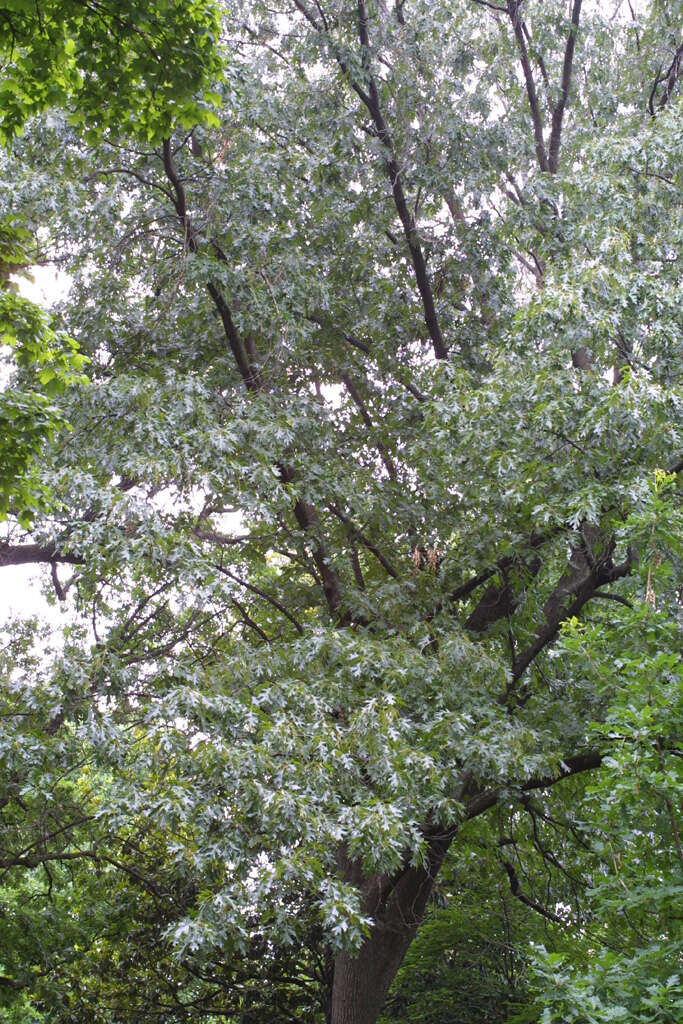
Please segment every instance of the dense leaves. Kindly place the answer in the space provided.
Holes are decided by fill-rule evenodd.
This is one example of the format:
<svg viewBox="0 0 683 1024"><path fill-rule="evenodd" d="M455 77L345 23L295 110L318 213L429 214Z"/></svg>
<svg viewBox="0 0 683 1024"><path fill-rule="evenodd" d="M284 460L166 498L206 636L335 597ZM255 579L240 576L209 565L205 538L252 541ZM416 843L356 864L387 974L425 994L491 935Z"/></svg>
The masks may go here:
<svg viewBox="0 0 683 1024"><path fill-rule="evenodd" d="M36 3L14 0L0 8L0 50L5 64L2 88L2 114L0 133L5 140L23 129L28 117L58 103L72 107L74 120L92 135L99 135L107 128L132 130L152 138L165 131L174 118L194 124L201 116L202 89L219 67L215 45L220 26L215 6L205 0L154 3L114 2L83 3L72 0Z"/></svg>
<svg viewBox="0 0 683 1024"><path fill-rule="evenodd" d="M54 2L35 4L18 0L0 9L0 58L3 62L1 93L0 142L10 144L32 115L58 103L69 105L72 120L90 139L122 131L149 139L161 137L175 121L191 125L215 117L208 105L217 98L206 90L220 69L216 44L219 25L216 8L203 0L196 2L145 4ZM22 380L18 388L4 389L0 397L0 517L4 518L10 505L23 526L31 525L34 512L49 504L50 490L37 481L33 462L64 418L49 403L50 396L79 380L78 371L83 362L70 338L56 338L40 308L7 292L11 275L38 259L44 225L8 218L6 203L0 212L0 277L4 290L0 298L0 345L14 349L9 364L31 372L35 380Z"/></svg>

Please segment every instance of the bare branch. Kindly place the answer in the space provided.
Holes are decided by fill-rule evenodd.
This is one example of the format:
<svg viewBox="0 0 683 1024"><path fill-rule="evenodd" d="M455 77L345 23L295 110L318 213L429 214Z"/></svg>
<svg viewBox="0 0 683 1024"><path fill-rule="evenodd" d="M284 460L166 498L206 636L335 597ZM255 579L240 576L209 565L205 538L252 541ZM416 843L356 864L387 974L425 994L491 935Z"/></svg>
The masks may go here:
<svg viewBox="0 0 683 1024"><path fill-rule="evenodd" d="M240 613L243 622L261 637L265 642L269 642L269 638L265 632L261 628L251 617L248 613L244 605L236 599L232 597L232 603Z"/></svg>
<svg viewBox="0 0 683 1024"><path fill-rule="evenodd" d="M279 600L257 586L242 579L226 568L220 565L214 566L219 572L251 592L259 596L264 600L275 608L289 620L295 627L299 634L303 634L303 627L295 617L284 606Z"/></svg>
<svg viewBox="0 0 683 1024"><path fill-rule="evenodd" d="M507 8L493 3L488 0L471 0L478 6L482 6L498 12L504 13L508 13Z"/></svg>
<svg viewBox="0 0 683 1024"><path fill-rule="evenodd" d="M375 431L375 426L358 391L350 377L347 373L342 373L341 378L351 398L358 409L367 428L371 431ZM380 440L377 444L377 446L381 458L390 479L395 482L397 478L396 466L386 448Z"/></svg>
<svg viewBox="0 0 683 1024"><path fill-rule="evenodd" d="M502 862L509 878L511 893L524 904L547 919L555 923L562 924L564 923L560 917L550 911L534 900L528 897L522 892L518 877L512 864L508 860L503 860Z"/></svg>
<svg viewBox="0 0 683 1024"><path fill-rule="evenodd" d="M388 561L378 548L370 541L360 528L357 527L348 516L346 516L336 505L330 505L330 509L349 529L352 536L360 541L367 550L371 552L377 560L391 577L395 579L399 579L399 574Z"/></svg>
<svg viewBox="0 0 683 1024"><path fill-rule="evenodd" d="M94 180L98 177L104 177L117 174L121 174L131 176L147 187L160 191L168 200L173 198L170 191L163 186L146 178L139 172L133 169L122 166L99 169L89 174L83 179L84 183L88 183Z"/></svg>
<svg viewBox="0 0 683 1024"><path fill-rule="evenodd" d="M613 601L621 604L630 609L633 609L633 604L626 598L620 595L612 593L598 591L591 595L590 600L600 599Z"/></svg>

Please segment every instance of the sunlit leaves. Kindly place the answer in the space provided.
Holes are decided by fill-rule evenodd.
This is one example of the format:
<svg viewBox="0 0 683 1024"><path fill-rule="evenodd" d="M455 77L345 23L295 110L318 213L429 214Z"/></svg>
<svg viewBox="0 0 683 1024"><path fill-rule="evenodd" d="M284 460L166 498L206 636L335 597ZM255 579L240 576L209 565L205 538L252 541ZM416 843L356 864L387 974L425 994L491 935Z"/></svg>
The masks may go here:
<svg viewBox="0 0 683 1024"><path fill-rule="evenodd" d="M14 4L2 9L0 50L10 63L2 83L3 115L0 131L5 141L24 128L27 118L51 105L66 104L72 107L74 122L93 138L107 130L130 131L150 140L162 136L172 121L179 121L189 128L203 119L202 111L213 96L205 90L218 70L216 47L219 26L216 8L204 0L160 4L105 3L92 10L72 1L64 3Z"/></svg>
<svg viewBox="0 0 683 1024"><path fill-rule="evenodd" d="M32 464L64 421L63 415L52 400L64 393L65 389L85 381L82 370L87 360L80 354L72 340L50 328L49 318L34 304L5 289L0 292L0 342L18 369L16 379L0 393L0 518L5 518L10 509L24 526L28 526L36 512L47 500L48 490L36 471L31 469Z"/></svg>

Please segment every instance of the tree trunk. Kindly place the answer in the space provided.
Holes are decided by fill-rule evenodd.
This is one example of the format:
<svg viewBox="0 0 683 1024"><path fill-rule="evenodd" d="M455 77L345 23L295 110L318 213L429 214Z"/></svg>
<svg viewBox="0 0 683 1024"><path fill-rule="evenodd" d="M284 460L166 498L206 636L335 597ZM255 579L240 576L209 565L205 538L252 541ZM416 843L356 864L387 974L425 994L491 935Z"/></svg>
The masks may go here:
<svg viewBox="0 0 683 1024"><path fill-rule="evenodd" d="M373 928L357 956L339 953L334 963L330 1024L375 1024L379 1016L397 972L422 920L429 896L453 836L443 835L431 841L426 868L408 868L393 877L377 876L360 881L358 864L341 858L346 879L358 883L363 892L364 910L374 918Z"/></svg>

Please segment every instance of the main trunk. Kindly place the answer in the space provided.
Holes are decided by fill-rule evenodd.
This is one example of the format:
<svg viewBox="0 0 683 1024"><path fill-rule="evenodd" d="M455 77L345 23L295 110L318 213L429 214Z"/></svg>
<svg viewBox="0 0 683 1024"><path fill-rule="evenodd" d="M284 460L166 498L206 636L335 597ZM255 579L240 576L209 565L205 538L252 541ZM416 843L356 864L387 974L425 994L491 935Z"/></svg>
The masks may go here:
<svg viewBox="0 0 683 1024"><path fill-rule="evenodd" d="M335 958L331 1005L330 1024L375 1024L378 1018L397 972L420 924L437 875L451 841L450 837L442 836L431 842L426 868L409 868L391 878L377 876L360 882L357 865L347 861L343 865L347 879L358 882L364 894L364 908L374 919L373 929L356 957L341 953Z"/></svg>
<svg viewBox="0 0 683 1024"><path fill-rule="evenodd" d="M386 999L392 982L415 933L414 928L409 935L377 929L367 941L356 958L343 953L335 959L332 998L331 1024L375 1024Z"/></svg>

